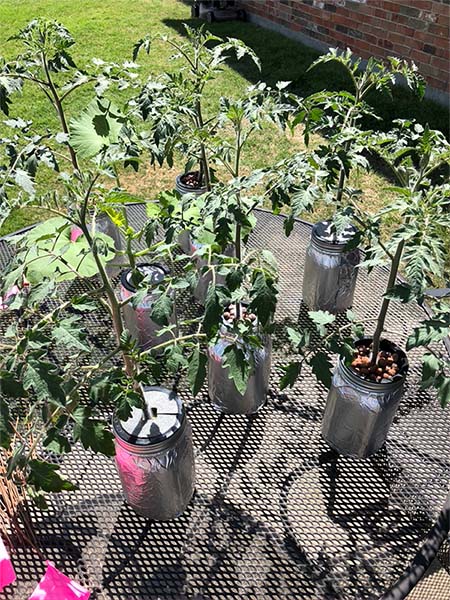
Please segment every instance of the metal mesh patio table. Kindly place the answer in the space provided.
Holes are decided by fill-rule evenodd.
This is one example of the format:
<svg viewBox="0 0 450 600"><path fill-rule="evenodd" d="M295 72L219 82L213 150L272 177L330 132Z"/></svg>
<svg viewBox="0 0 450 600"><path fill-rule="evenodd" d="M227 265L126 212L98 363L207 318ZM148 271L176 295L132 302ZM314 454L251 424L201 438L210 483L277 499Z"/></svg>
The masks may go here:
<svg viewBox="0 0 450 600"><path fill-rule="evenodd" d="M33 522L43 554L59 568L93 591L93 600L142 600L150 598L212 598L377 599L396 582L421 546L446 501L450 479L450 412L442 409L432 392L420 390L420 349L411 350L406 392L385 446L369 460L336 456L321 438L321 417L328 393L306 367L294 388L279 392L280 367L287 362L289 346L284 334L285 326L308 325L307 308L301 303L302 267L311 226L297 221L289 239L283 233L283 217L257 210L258 223L248 245L273 251L280 267L280 291L274 339L274 358L268 404L255 416L221 416L210 407L206 387L194 400L182 383L178 389L186 404L194 433L197 475L196 493L186 513L170 522L151 522L137 515L125 504L113 459L89 453L78 446L62 460L61 471L80 486L75 492L52 496L48 512L33 509ZM18 548L13 556L18 582L5 593L5 598L20 600L28 597L45 569L41 559L29 549ZM360 272L353 310L360 317L375 318L388 273L377 268L369 274ZM393 303L387 323L388 336L402 346L414 326L423 318L424 312L418 305ZM90 337L100 354L107 351L112 328L105 313L86 317ZM445 577L442 584L429 588L424 600L446 600L449 587ZM129 217L138 225L146 217L142 205L128 206ZM0 241L0 266L4 267L14 249ZM182 300L183 310L198 313L201 309L187 293ZM8 319L0 316L0 337ZM441 559L443 563L449 546L443 546Z"/></svg>

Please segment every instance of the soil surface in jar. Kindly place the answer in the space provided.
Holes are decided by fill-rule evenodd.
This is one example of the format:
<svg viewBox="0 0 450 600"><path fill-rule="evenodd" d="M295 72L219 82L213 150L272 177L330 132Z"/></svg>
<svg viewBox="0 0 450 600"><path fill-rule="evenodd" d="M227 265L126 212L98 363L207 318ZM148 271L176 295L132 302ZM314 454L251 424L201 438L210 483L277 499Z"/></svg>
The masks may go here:
<svg viewBox="0 0 450 600"><path fill-rule="evenodd" d="M386 382L390 382L394 379L396 375L400 374L400 355L395 351L380 350L375 364L371 364L372 345L362 344L356 348L354 358L350 365L356 373L367 380L380 383Z"/></svg>
<svg viewBox="0 0 450 600"><path fill-rule="evenodd" d="M200 182L200 172L198 171L193 171L185 174L180 177L181 182L185 185L194 189L196 188L200 188L201 187Z"/></svg>

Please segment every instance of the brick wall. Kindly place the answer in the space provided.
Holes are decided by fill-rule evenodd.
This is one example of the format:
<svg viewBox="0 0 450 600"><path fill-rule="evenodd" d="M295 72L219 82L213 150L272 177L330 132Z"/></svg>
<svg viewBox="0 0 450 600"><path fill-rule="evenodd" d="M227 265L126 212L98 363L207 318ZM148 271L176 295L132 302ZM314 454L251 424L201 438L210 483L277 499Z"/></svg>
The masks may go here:
<svg viewBox="0 0 450 600"><path fill-rule="evenodd" d="M292 32L298 32L300 38L305 41L305 35L318 47L350 47L354 53L364 58L375 56L382 58L391 55L412 59L417 65L431 87L442 92L449 92L450 52L450 0L241 0L240 4L246 9L250 16L260 17Z"/></svg>

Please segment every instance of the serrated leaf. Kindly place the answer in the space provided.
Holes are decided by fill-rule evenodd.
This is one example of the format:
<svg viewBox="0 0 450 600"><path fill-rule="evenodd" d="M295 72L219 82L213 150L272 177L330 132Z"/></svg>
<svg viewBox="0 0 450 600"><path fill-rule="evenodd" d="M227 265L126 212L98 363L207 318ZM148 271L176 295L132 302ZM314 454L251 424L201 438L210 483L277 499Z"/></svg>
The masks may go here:
<svg viewBox="0 0 450 600"><path fill-rule="evenodd" d="M333 366L328 357L324 352L318 352L308 361L316 378L328 389L331 387L332 376L332 372Z"/></svg>
<svg viewBox="0 0 450 600"><path fill-rule="evenodd" d="M30 175L24 170L17 168L14 174L14 179L16 184L20 187L26 192L31 195L34 195L35 191L34 183Z"/></svg>
<svg viewBox="0 0 450 600"><path fill-rule="evenodd" d="M114 447L114 438L107 424L103 421L97 420L92 418L88 415L83 407L79 407L72 415L75 422L73 430L73 436L75 441L80 441L85 449L90 449L94 452L103 454L109 456L113 456L115 452Z"/></svg>
<svg viewBox="0 0 450 600"><path fill-rule="evenodd" d="M408 338L406 345L407 350L420 346L424 346L434 342L439 342L446 338L450 333L450 313L442 319L430 319L414 329L412 334Z"/></svg>
<svg viewBox="0 0 450 600"><path fill-rule="evenodd" d="M327 311L309 311L308 313L309 317L315 324L319 333L322 337L326 332L326 326L332 324L335 320L335 315L333 315Z"/></svg>
<svg viewBox="0 0 450 600"><path fill-rule="evenodd" d="M203 322L203 326L206 333L209 338L213 336L218 330L223 310L221 305L219 296L216 287L211 283L208 288L205 303L205 312Z"/></svg>
<svg viewBox="0 0 450 600"><path fill-rule="evenodd" d="M42 401L48 400L64 406L65 396L62 386L63 381L58 372L56 367L51 363L45 362L41 360L37 360L30 358L25 369L23 376L23 385L24 389L34 394L37 400Z"/></svg>
<svg viewBox="0 0 450 600"><path fill-rule="evenodd" d="M43 446L49 451L59 455L65 453L69 453L72 449L69 441L67 437L63 436L56 428L51 428L47 433L47 435L43 442Z"/></svg>
<svg viewBox="0 0 450 600"><path fill-rule="evenodd" d="M58 325L52 329L52 337L56 344L65 347L72 349L76 349L85 352L90 352L90 347L84 342L86 334L81 328L76 325L77 319L73 317L69 317L60 321Z"/></svg>
<svg viewBox="0 0 450 600"><path fill-rule="evenodd" d="M289 386L292 388L295 383L300 375L301 374L302 362L294 362L282 367L284 374L280 380L280 390L282 390Z"/></svg>
<svg viewBox="0 0 450 600"><path fill-rule="evenodd" d="M245 394L247 388L250 371L250 366L243 350L235 345L229 345L224 352L224 366L228 367L229 373L229 377L234 383L240 394Z"/></svg>
<svg viewBox="0 0 450 600"><path fill-rule="evenodd" d="M170 320L173 313L174 304L172 299L169 295L165 294L161 294L154 303L152 309L151 315L151 319L156 323L161 326L165 326L169 325Z"/></svg>
<svg viewBox="0 0 450 600"><path fill-rule="evenodd" d="M196 396L199 392L206 378L206 374L207 356L198 348L196 348L189 358L189 362L187 375L193 396Z"/></svg>
<svg viewBox="0 0 450 600"><path fill-rule="evenodd" d="M248 308L256 314L261 325L264 326L269 323L275 312L277 301L277 291L272 277L265 275L267 274L260 271L254 274L253 278L252 287L250 293L251 302Z"/></svg>
<svg viewBox="0 0 450 600"><path fill-rule="evenodd" d="M103 149L113 144L118 142L120 133L125 123L125 119L114 105L95 99L89 105L86 110L82 112L80 116L70 121L70 141L71 145L82 158L89 158L97 154Z"/></svg>
<svg viewBox="0 0 450 600"><path fill-rule="evenodd" d="M47 492L73 491L77 487L69 481L62 478L57 472L59 469L59 465L35 459L28 462L30 471L28 479L28 482L37 489L41 489Z"/></svg>
<svg viewBox="0 0 450 600"><path fill-rule="evenodd" d="M436 374L440 369L441 365L440 360L433 354L429 353L425 353L422 358L422 377L421 381L422 387L429 387L432 383Z"/></svg>

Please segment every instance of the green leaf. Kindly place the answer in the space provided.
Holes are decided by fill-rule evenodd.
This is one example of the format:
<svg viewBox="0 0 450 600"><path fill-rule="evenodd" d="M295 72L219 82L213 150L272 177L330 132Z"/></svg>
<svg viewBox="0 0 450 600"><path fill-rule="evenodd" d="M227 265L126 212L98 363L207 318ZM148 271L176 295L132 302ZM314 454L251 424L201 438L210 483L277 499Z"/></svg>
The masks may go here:
<svg viewBox="0 0 450 600"><path fill-rule="evenodd" d="M26 392L21 382L17 379L13 373L8 371L0 370L0 394L8 398L22 398L26 396Z"/></svg>
<svg viewBox="0 0 450 600"><path fill-rule="evenodd" d="M243 350L235 345L229 345L226 349L224 355L224 366L228 367L229 371L229 377L234 383L237 389L242 395L245 394L247 388L250 371L250 366Z"/></svg>
<svg viewBox="0 0 450 600"><path fill-rule="evenodd" d="M4 399L0 398L0 445L4 448L9 448L11 440L11 437L14 431L11 424L10 419L9 408L7 403Z"/></svg>
<svg viewBox="0 0 450 600"><path fill-rule="evenodd" d="M326 332L326 326L333 323L335 320L335 315L333 315L327 311L309 311L308 313L309 317L315 324L319 333L322 337Z"/></svg>
<svg viewBox="0 0 450 600"><path fill-rule="evenodd" d="M205 312L203 322L204 329L208 337L211 338L218 330L223 311L217 291L216 286L211 283L208 288L205 303Z"/></svg>
<svg viewBox="0 0 450 600"><path fill-rule="evenodd" d="M157 299L153 305L151 315L151 319L156 323L161 326L165 326L169 325L170 320L173 313L174 307L173 299L167 294L161 294Z"/></svg>
<svg viewBox="0 0 450 600"><path fill-rule="evenodd" d="M187 375L193 396L196 396L199 392L206 378L206 374L207 356L198 348L196 348L189 358L188 363L189 361Z"/></svg>
<svg viewBox="0 0 450 600"><path fill-rule="evenodd" d="M76 486L67 480L63 479L57 472L60 469L58 465L35 459L28 462L30 470L28 482L37 489L41 489L47 492L51 492L72 491L76 489Z"/></svg>
<svg viewBox="0 0 450 600"><path fill-rule="evenodd" d="M256 314L261 325L264 326L269 323L275 312L277 301L277 291L272 277L261 271L255 271L253 278L252 286L250 293L251 302L248 308Z"/></svg>
<svg viewBox="0 0 450 600"><path fill-rule="evenodd" d="M420 346L424 346L434 342L438 342L446 338L450 332L450 313L445 315L443 319L430 319L414 329L412 334L408 338L406 345L407 350Z"/></svg>
<svg viewBox="0 0 450 600"><path fill-rule="evenodd" d="M49 400L63 406L65 402L65 396L62 385L63 380L58 373L57 367L53 364L32 358L29 358L23 376L23 386L25 390L33 392L38 401L42 401Z"/></svg>
<svg viewBox="0 0 450 600"><path fill-rule="evenodd" d="M434 355L430 353L425 353L422 358L422 376L421 383L422 387L426 388L433 384L436 373L441 369L441 363L439 359Z"/></svg>
<svg viewBox="0 0 450 600"><path fill-rule="evenodd" d="M284 374L280 380L280 390L282 390L289 386L292 388L295 383L300 375L301 374L302 362L294 362L282 367Z"/></svg>
<svg viewBox="0 0 450 600"><path fill-rule="evenodd" d="M85 352L89 352L90 350L89 346L83 342L86 336L85 331L75 325L79 318L73 316L68 318L61 320L57 326L52 331L52 337L56 344L67 348L79 350Z"/></svg>
<svg viewBox="0 0 450 600"><path fill-rule="evenodd" d="M450 377L443 377L438 388L438 397L440 401L442 408L445 408L450 402Z"/></svg>
<svg viewBox="0 0 450 600"><path fill-rule="evenodd" d="M324 352L319 352L310 359L309 363L316 378L328 389L331 387L332 373L333 366L328 357Z"/></svg>
<svg viewBox="0 0 450 600"><path fill-rule="evenodd" d="M108 425L103 421L90 418L86 411L83 407L78 407L72 415L75 421L73 432L74 441L80 440L85 450L90 448L93 452L103 454L109 456L113 456L115 452L114 447L114 439Z"/></svg>
<svg viewBox="0 0 450 600"><path fill-rule="evenodd" d="M80 116L70 121L70 144L82 158L89 158L96 155L102 150L113 144L118 143L120 133L125 123L125 118L114 105L108 102L95 99L89 105L86 110L82 112Z"/></svg>
<svg viewBox="0 0 450 600"><path fill-rule="evenodd" d="M57 428L51 428L47 433L47 437L44 439L43 444L46 449L59 455L62 454L71 452L71 446L69 440L59 432Z"/></svg>

